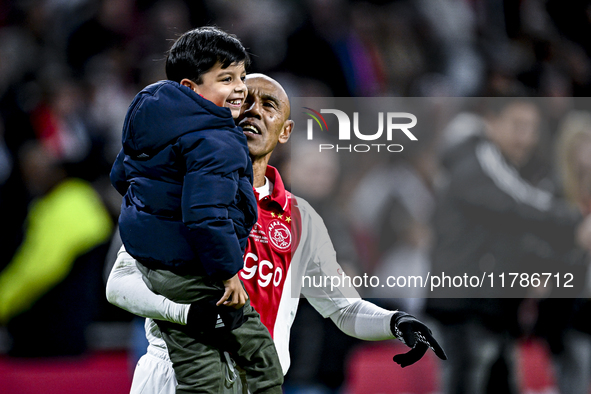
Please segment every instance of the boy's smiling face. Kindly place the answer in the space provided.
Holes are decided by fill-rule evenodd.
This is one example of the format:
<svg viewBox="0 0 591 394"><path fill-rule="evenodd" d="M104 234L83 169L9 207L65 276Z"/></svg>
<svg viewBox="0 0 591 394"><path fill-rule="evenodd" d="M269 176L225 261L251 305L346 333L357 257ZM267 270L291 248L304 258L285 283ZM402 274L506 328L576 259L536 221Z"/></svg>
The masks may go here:
<svg viewBox="0 0 591 394"><path fill-rule="evenodd" d="M221 107L226 107L230 109L233 118L237 118L240 114L241 108L247 94L247 88L244 82L246 75L244 63L232 63L226 68L222 68L222 63L218 62L207 72L201 76L202 84L197 84L188 79L182 79L181 84L187 86L208 100Z"/></svg>

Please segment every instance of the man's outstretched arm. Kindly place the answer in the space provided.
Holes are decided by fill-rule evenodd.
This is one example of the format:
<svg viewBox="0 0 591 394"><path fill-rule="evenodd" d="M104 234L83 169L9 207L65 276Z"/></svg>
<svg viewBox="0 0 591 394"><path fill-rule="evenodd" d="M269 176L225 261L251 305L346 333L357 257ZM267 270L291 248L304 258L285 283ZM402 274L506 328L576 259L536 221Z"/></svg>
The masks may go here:
<svg viewBox="0 0 591 394"><path fill-rule="evenodd" d="M302 287L301 292L322 316L331 318L342 331L351 336L364 340L376 341L397 338L411 348L408 353L394 356L394 361L404 367L413 364L421 358L429 348L433 349L436 355L443 360L447 359L444 351L433 337L429 328L409 314L399 311L388 311L360 298L354 286L347 286L345 280L339 280L337 286L328 286L318 287L312 286ZM322 283L322 278L343 278L345 275L336 258L336 253L329 235L323 221L313 208L304 200L298 198L298 207L302 215L302 240L294 256L294 263L305 267L304 276L312 278L311 283Z"/></svg>
<svg viewBox="0 0 591 394"><path fill-rule="evenodd" d="M440 359L446 360L447 356L441 347L432 335L431 330L421 322L412 316L402 311L389 311L367 301L359 299L348 306L338 310L329 316L339 329L348 335L364 340L375 341L397 338L412 349L407 353L397 355L392 359L403 367L410 365L421 359L430 347Z"/></svg>

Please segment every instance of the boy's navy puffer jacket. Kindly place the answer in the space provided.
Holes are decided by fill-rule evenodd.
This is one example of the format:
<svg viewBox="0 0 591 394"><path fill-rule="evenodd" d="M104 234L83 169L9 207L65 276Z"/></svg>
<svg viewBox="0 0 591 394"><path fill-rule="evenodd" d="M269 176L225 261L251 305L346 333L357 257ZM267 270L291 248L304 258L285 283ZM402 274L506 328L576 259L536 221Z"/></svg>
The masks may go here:
<svg viewBox="0 0 591 394"><path fill-rule="evenodd" d="M111 173L111 182L123 197L119 222L120 234L127 251L141 263L151 268L166 269L182 274L206 274L215 279L229 279L243 267L242 257L250 231L257 219L256 202L252 186L252 164L249 157L246 139L241 128L236 126L228 108L219 107L198 95L189 88L172 81L160 81L145 88L134 98L128 110L123 129L123 147L114 164Z"/></svg>

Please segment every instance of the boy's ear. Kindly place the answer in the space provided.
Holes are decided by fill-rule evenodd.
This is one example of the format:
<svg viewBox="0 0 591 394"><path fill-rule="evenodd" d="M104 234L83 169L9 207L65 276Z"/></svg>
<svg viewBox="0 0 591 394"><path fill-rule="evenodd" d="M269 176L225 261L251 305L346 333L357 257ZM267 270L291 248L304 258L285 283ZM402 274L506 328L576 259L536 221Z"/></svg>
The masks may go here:
<svg viewBox="0 0 591 394"><path fill-rule="evenodd" d="M180 81L180 84L189 88L197 93L197 84L191 80L186 78L185 78Z"/></svg>

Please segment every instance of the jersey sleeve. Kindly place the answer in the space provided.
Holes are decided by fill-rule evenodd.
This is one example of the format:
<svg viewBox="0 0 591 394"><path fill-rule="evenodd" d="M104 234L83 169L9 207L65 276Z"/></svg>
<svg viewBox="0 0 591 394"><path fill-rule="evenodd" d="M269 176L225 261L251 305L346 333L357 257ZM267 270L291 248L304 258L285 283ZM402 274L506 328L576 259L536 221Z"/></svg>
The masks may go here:
<svg viewBox="0 0 591 394"><path fill-rule="evenodd" d="M342 308L330 315L330 319L334 322L341 331L348 335L359 339L371 341L377 341L395 338L390 328L390 322L395 312L387 310L367 301L360 299L346 307Z"/></svg>
<svg viewBox="0 0 591 394"><path fill-rule="evenodd" d="M106 291L107 300L111 303L129 312L142 317L167 321L180 324L185 325L187 321L187 317L190 305L176 303L160 295L155 294L151 291L143 280L142 274L137 267L136 260L127 253L122 246L112 269L107 282Z"/></svg>
<svg viewBox="0 0 591 394"><path fill-rule="evenodd" d="M347 275L337 261L336 252L322 218L312 208L308 203L298 198L298 206L301 211L302 229L301 239L294 256L296 263L301 265L297 271L299 277L294 279L301 281L301 294L307 298L310 303L325 319L335 312L357 301L360 297L352 282L352 278Z"/></svg>

